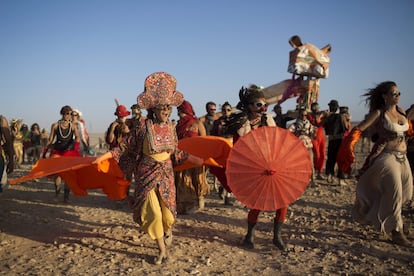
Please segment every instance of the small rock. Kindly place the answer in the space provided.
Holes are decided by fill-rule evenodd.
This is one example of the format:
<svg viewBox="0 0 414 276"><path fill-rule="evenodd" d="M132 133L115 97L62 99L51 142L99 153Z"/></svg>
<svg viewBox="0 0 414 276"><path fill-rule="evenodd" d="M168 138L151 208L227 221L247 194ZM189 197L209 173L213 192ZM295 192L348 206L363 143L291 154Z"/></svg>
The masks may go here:
<svg viewBox="0 0 414 276"><path fill-rule="evenodd" d="M190 274L193 275L201 274L201 272L199 270L195 269L194 269L190 271Z"/></svg>

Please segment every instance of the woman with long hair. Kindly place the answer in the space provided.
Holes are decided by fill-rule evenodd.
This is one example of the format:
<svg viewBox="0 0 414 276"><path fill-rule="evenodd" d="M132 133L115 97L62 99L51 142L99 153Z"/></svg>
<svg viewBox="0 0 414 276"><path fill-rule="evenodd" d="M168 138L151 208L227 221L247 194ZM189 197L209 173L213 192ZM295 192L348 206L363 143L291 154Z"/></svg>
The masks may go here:
<svg viewBox="0 0 414 276"><path fill-rule="evenodd" d="M370 89L363 95L369 108L369 114L364 121L357 125L345 139L342 144L338 156L338 164L344 172L349 173L354 159L354 146L361 136L362 132L368 128L373 126L378 137L360 173L356 189L356 199L353 210L353 217L360 223L372 225L383 233L390 235L393 243L405 246L410 244L405 235L402 214L402 206L411 199L413 192L413 179L409 163L406 156L407 146L407 136L413 136L412 127L403 109L398 106L401 94L396 83L392 81L387 81L379 84L374 88Z"/></svg>

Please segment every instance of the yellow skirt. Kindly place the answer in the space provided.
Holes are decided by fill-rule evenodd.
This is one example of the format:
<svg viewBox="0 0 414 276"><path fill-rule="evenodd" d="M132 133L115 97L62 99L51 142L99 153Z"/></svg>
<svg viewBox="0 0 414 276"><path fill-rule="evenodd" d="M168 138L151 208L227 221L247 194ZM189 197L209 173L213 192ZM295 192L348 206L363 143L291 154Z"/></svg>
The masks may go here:
<svg viewBox="0 0 414 276"><path fill-rule="evenodd" d="M174 217L172 213L166 206L159 195L155 188L148 193L147 197L144 201L141 208L141 223L142 230L149 234L152 239L158 239L163 237L165 233L169 233L171 228L175 221Z"/></svg>

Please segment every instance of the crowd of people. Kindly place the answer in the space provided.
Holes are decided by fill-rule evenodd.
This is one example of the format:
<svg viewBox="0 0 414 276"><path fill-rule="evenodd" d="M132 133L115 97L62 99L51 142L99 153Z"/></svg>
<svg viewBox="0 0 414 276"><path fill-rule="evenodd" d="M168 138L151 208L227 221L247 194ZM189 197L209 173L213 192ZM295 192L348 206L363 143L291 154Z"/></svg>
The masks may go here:
<svg viewBox="0 0 414 276"><path fill-rule="evenodd" d="M273 108L274 116L268 112L266 100L259 86L252 85L239 91L239 101L234 109L228 101L221 104L219 113L213 100L206 103L206 114L200 117L196 116L192 105L176 87L176 79L166 72L155 72L144 80L144 90L137 98L137 103L132 105L130 111L123 105L116 105L115 120L109 124L104 140L109 150L94 161L99 162L114 157L127 179L131 181L135 191L131 196L127 190L127 201L133 212L133 219L156 243L160 253L155 259L156 264L164 263L168 258L167 248L172 242L172 230L177 216L205 208L204 198L211 192L206 177L213 174L214 183L220 183L219 194L227 205L231 205L232 192L227 182L224 168L204 166L202 159L178 149L178 140L190 137L211 135L223 137L234 144L242 137L260 127L275 126L289 130L303 142L308 151L312 165L312 174L309 181L311 187L316 185L316 180L325 181L329 185L347 185L346 179L357 174L356 200L352 216L359 222L372 225L378 230L390 235L395 244L409 247L410 243L406 237L407 230L403 222L402 213L403 206L411 200L413 191L412 164L414 105L406 112L398 106L400 95L396 82L384 82L364 93L370 112L361 123L351 129L351 117L348 106L340 106L337 100L333 99L329 102L327 110L321 111L318 102L313 102L309 110L300 105L284 114L280 105L276 104ZM11 120L10 127L6 118L1 117L2 151L0 162L2 176L10 174L25 161L25 155L32 163L41 158L57 158L63 156L82 156L95 155L89 144L89 136L81 112L66 105L60 109L61 118L51 126L49 135L34 122L30 129L19 120ZM285 222L288 206L275 210L273 244L281 251L287 247L282 237L282 229ZM247 232L241 244L247 248L254 248L254 232L261 210L251 209L247 216ZM351 169L354 161L354 146L362 136L368 139L361 151L370 152L364 165L359 171ZM188 160L199 167L174 172L173 167ZM59 195L62 185L60 177L55 177L55 194ZM176 123L170 118L175 105L179 119ZM70 189L64 185L64 201L68 201ZM147 111L146 117L141 113L143 109Z"/></svg>
<svg viewBox="0 0 414 276"><path fill-rule="evenodd" d="M3 130L2 148L8 148L5 146L10 144L12 148L10 157L6 153L8 165L13 164L13 169L21 169L23 164L34 165L39 159L48 157L55 158L61 156L93 156L95 153L90 145L88 132L81 112L66 105L61 108L60 112L61 118L51 125L49 133L45 128L40 129L39 123L33 123L29 129L22 119L11 119L10 124L8 123L6 118L2 117L7 123L7 128L5 122L1 125L10 131ZM61 177L54 177L55 185L55 193L57 197L60 193L62 185ZM70 189L64 184L64 202L68 202ZM5 141L7 141L5 132L10 132L10 143ZM7 175L4 172L3 176Z"/></svg>
<svg viewBox="0 0 414 276"><path fill-rule="evenodd" d="M20 119L12 119L10 122L10 126L12 138L13 148L15 156L15 167L20 168L23 163L30 163L34 164L41 156L42 149L46 144L48 137L46 129L44 127L41 131L38 123L33 123L29 129L27 124L26 124Z"/></svg>

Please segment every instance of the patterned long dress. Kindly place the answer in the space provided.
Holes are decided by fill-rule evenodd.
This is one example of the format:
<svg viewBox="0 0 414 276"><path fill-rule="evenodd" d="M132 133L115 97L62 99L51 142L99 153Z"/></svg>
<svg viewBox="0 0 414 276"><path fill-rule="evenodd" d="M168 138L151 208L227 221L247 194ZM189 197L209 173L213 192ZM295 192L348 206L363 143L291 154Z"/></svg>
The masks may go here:
<svg viewBox="0 0 414 276"><path fill-rule="evenodd" d="M157 194L165 205L176 218L176 193L174 179L173 164L179 165L188 158L188 154L182 151L177 148L178 142L175 130L175 123L169 122L163 125L155 124L149 119L141 122L140 127L135 128L130 134L122 140L119 147L113 149L112 154L118 161L120 167L126 176L132 172L135 174L135 191L133 199L133 220L142 226L141 212L141 208L151 191L155 189ZM162 155L168 157L164 160L157 160L156 157Z"/></svg>

